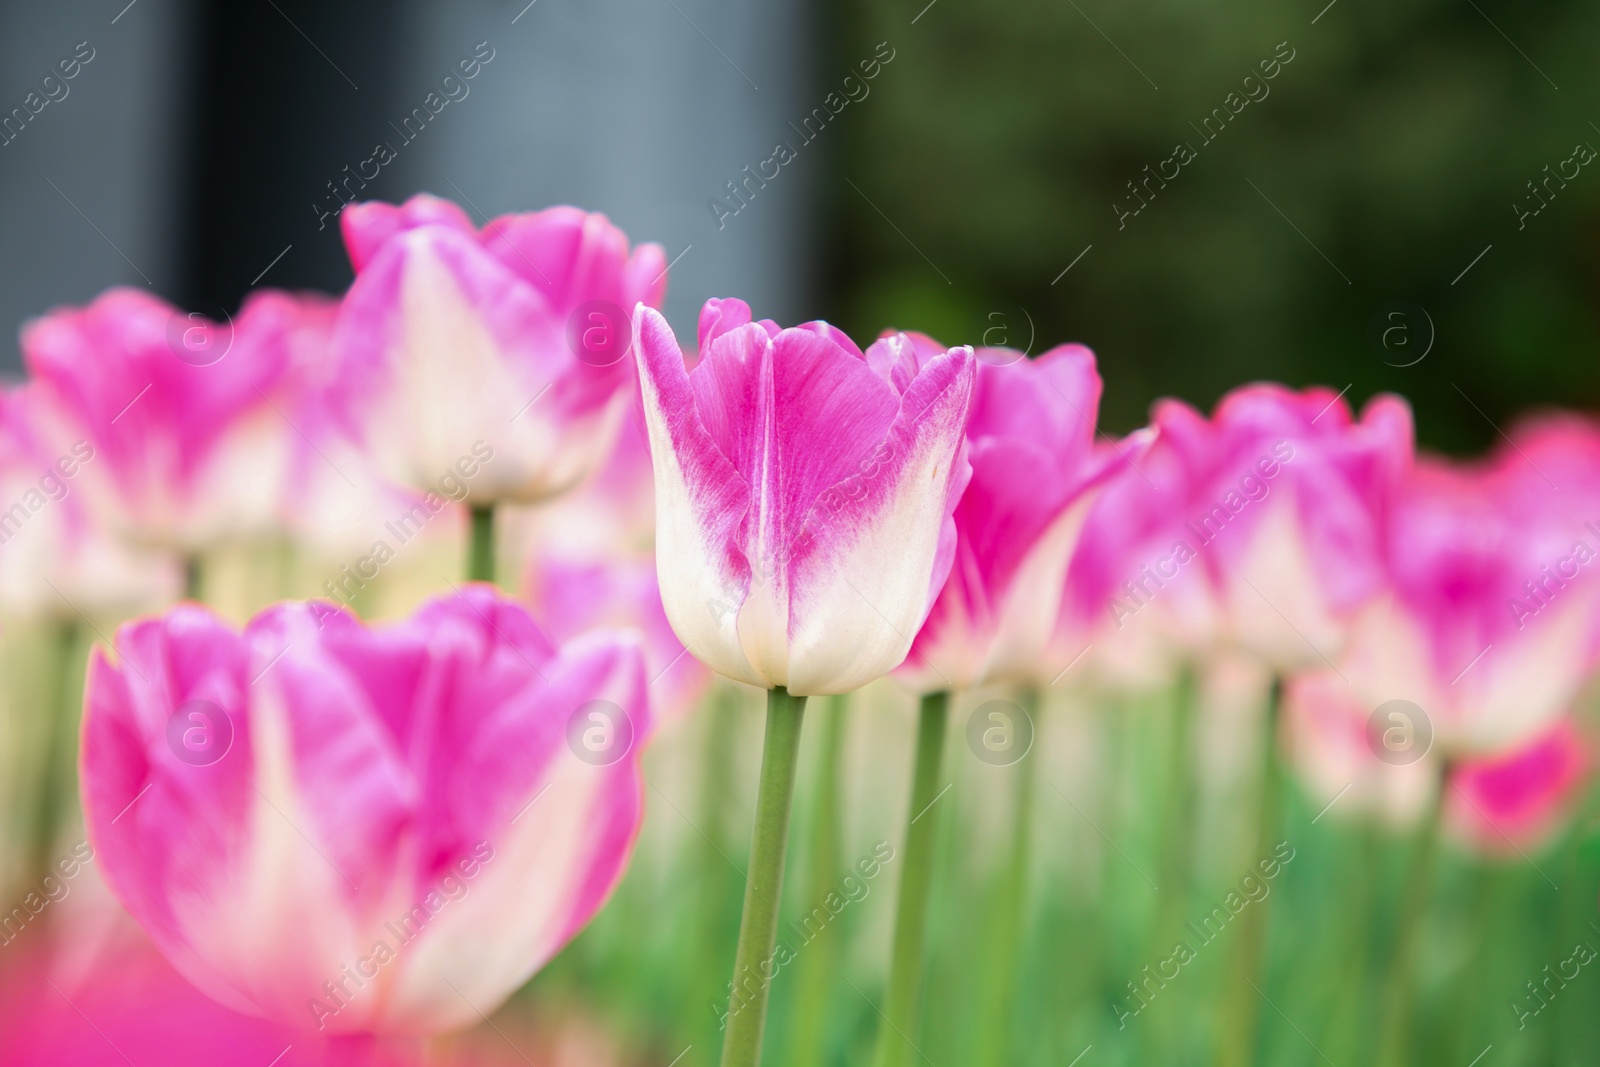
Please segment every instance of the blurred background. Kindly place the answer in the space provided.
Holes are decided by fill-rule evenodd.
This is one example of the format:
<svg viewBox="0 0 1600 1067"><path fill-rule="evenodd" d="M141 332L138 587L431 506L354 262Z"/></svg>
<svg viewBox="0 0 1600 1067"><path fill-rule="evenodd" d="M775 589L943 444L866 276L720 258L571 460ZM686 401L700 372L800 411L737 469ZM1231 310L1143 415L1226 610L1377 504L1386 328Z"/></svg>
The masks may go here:
<svg viewBox="0 0 1600 1067"><path fill-rule="evenodd" d="M780 322L823 316L864 337L890 325L921 328L947 341L1043 348L1071 339L1095 348L1107 383L1105 424L1116 433L1141 424L1152 398L1174 394L1207 406L1234 383L1260 377L1349 388L1353 401L1394 389L1415 403L1422 442L1456 453L1484 448L1517 413L1548 403L1593 408L1600 374L1595 360L1599 181L1574 151L1600 142L1591 46L1600 30L1600 8L1571 1L1521 7L1494 0L1269 4L1238 0L1169 5L1060 0L733 3L728 0L475 0L447 4L277 0L225 5L176 0L64 2L0 7L0 106L18 109L53 65L85 41L93 56L62 98L8 127L0 163L0 321L9 339L26 318L118 283L146 285L194 309L231 310L253 285L340 290L350 278L331 212L353 196L396 201L422 189L462 202L480 219L562 201L606 212L636 239L660 240L675 259L667 311L681 336L705 297L737 293ZM481 41L494 56L458 99L424 122L404 122ZM3 366L17 370L15 340L6 342ZM395 158L368 165L381 142Z"/></svg>
<svg viewBox="0 0 1600 1067"><path fill-rule="evenodd" d="M1600 7L1563 0L1531 7L1490 0L1114 3L1109 0L768 0L469 0L383 4L328 0L61 0L0 8L0 370L20 373L14 332L29 317L127 283L220 317L257 286L340 292L351 279L335 220L341 202L435 192L487 218L562 202L605 212L635 240L659 240L673 262L667 316L685 337L706 297L736 294L781 323L823 316L863 339L890 325L1037 353L1066 340L1094 348L1106 383L1102 424L1117 434L1141 425L1154 398L1173 394L1204 406L1249 378L1346 388L1353 403L1390 389L1414 403L1421 443L1458 454L1484 450L1521 414L1544 405L1596 408L1600 110L1592 51ZM1193 694L1135 695L1098 709L1055 695L1041 718L1037 783L952 749L954 791L934 910L924 1063L979 1063L1007 1030L1015 1064L1198 1063L1234 963L1213 951L1131 1032L1116 1013L1190 916L1214 907L1259 857L1245 797L1254 786L1265 679L1225 664ZM711 1064L737 923L760 730L751 694L726 688L652 755L650 809L638 856L614 903L510 1008L460 1042L461 1063ZM1596 977L1526 1034L1516 1011L1592 923L1600 850L1585 818L1520 854L1442 857L1437 903L1416 951L1418 1042L1445 1064L1593 1062ZM1390 996L1383 978L1405 924L1409 843L1371 823L1322 820L1323 802L1287 786L1283 837L1301 849L1258 912L1272 1006L1258 1005L1261 1063L1363 1063ZM881 840L899 848L913 708L886 685L853 708L820 707L802 762L785 915L803 915ZM892 864L774 995L770 1063L862 1063L870 1056L896 870ZM116 1030L141 1067L192 1041L211 1006L138 948L123 978L172 991L160 1033ZM1005 860L1022 797L1038 805L1028 892ZM75 934L108 910L103 889L87 883L53 921ZM10 783L19 796L71 778L69 754ZM470 56L482 64L464 94L435 109L446 70ZM993 947L1027 930L1020 977L1006 987ZM48 728L15 714L6 743L39 748ZM8 671L40 659L23 634L4 648ZM63 1011L87 1062L105 1054L95 1035ZM439 583L431 573L387 593L392 607ZM828 774L844 782L842 811L824 807ZM990 694L966 694L952 713L961 725ZM80 63L71 81L40 82L67 57ZM240 618L259 604L239 593L222 610ZM261 1063L286 1041L263 1030ZM50 702L22 687L15 708Z"/></svg>

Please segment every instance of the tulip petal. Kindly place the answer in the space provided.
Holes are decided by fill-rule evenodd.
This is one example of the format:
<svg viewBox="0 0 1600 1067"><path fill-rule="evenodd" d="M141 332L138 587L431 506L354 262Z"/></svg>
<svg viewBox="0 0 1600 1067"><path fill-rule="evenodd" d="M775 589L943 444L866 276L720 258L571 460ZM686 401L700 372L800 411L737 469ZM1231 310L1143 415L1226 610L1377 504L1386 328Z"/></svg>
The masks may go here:
<svg viewBox="0 0 1600 1067"><path fill-rule="evenodd" d="M957 348L928 362L908 389L881 446L868 455L870 465L826 490L806 517L790 563L791 614L788 684L792 692L805 694L849 692L901 663L948 573L956 539L951 513L972 471L965 454L965 432L976 364L971 348Z"/></svg>
<svg viewBox="0 0 1600 1067"><path fill-rule="evenodd" d="M754 488L750 509L738 533L752 568L753 582L736 620L741 643L757 674L771 683L786 676L791 624L790 555L803 518L824 491L866 464L896 415L894 398L865 364L821 332L788 328L772 338L757 326L746 326L718 337L689 378L701 419L719 450Z"/></svg>
<svg viewBox="0 0 1600 1067"><path fill-rule="evenodd" d="M403 231L424 226L440 226L470 234L475 231L470 217L457 205L441 198L419 193L400 206L379 202L351 203L340 211L339 218L341 233L354 270L361 273L386 243Z"/></svg>
<svg viewBox="0 0 1600 1067"><path fill-rule="evenodd" d="M664 607L677 635L691 652L721 674L754 684L761 684L739 646L732 615L750 589L751 566L738 546L736 531L750 505L750 486L717 447L700 418L681 352L666 320L650 308L640 308L634 316L635 346L639 356L640 379L655 474L657 505L656 557Z"/></svg>
<svg viewBox="0 0 1600 1067"><path fill-rule="evenodd" d="M482 503L504 500L535 502L566 491L599 465L614 438L633 373L623 335L590 347L593 329L626 331L625 316L639 302L658 303L666 291L664 254L658 246L642 245L629 252L627 238L603 216L565 207L495 219L480 234L451 204L416 197L401 208L367 205L346 210L346 235L358 273L345 301L334 344L339 357L338 407L397 481L427 491L465 462L468 499Z"/></svg>
<svg viewBox="0 0 1600 1067"><path fill-rule="evenodd" d="M185 978L228 1006L296 1027L347 1033L428 1034L469 1022L521 984L593 915L617 881L631 849L642 809L638 749L651 728L642 654L635 639L596 630L556 650L520 607L488 586L472 586L381 632L323 604L279 604L237 634L201 608L188 606L118 631L118 662L97 655L90 674L82 758L86 820L111 890ZM197 759L175 743L167 721L192 700L208 700L232 723L233 745L214 759ZM573 722L596 708L608 711L620 748L596 760L574 746Z"/></svg>
<svg viewBox="0 0 1600 1067"><path fill-rule="evenodd" d="M649 729L642 658L636 648L605 639L575 644L545 668L550 681L535 698L505 703L454 767L453 805L482 816L476 830L490 855L475 878L462 881L462 897L449 900L406 947L408 970L386 1006L385 1031L425 1033L469 1024L479 1019L474 1005L501 995L509 975L519 984L546 963L597 911L620 878L640 822L643 782L636 760L623 759L601 767L577 759L568 748L567 719L540 714L541 704L576 710L600 700L627 714L632 744L639 744ZM441 974L462 995L442 1002L434 993ZM562 879L528 879L528 870L560 869Z"/></svg>
<svg viewBox="0 0 1600 1067"><path fill-rule="evenodd" d="M713 301L703 310L699 327L706 343L693 372L687 372L673 334L658 314L642 309L635 318L644 404L656 474L658 571L666 614L685 647L713 669L739 681L807 694L852 689L898 665L949 568L956 541L950 514L969 474L963 437L974 377L971 349L952 350L929 359L902 392L882 376L894 374L894 358L879 344L870 358L835 328L819 322L787 330L749 321L748 307L735 301Z"/></svg>

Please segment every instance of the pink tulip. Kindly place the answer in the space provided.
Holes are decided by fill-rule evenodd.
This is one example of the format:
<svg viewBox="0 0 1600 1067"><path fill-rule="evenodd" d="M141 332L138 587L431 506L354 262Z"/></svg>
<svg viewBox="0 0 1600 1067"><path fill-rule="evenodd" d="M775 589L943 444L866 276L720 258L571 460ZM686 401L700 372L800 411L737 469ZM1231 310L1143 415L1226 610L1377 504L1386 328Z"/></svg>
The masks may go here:
<svg viewBox="0 0 1600 1067"><path fill-rule="evenodd" d="M288 453L288 429L270 399L288 370L276 346L265 342L265 321L247 306L233 322L214 323L133 289L112 289L83 309L59 309L25 326L21 342L25 363L63 420L57 432L67 440L85 439L98 453L86 484L94 487L96 505L127 535L137 541L194 550L226 537L258 533L273 526Z"/></svg>
<svg viewBox="0 0 1600 1067"><path fill-rule="evenodd" d="M345 299L338 337L341 389L373 453L386 463L394 480L425 490L482 443L494 456L470 482L471 502L538 501L571 488L602 461L630 391L629 314L638 302L658 307L664 297L666 265L661 247L648 243L630 251L626 237L603 216L564 207L495 219L479 232L460 208L421 194L399 207L378 203L352 205L341 214L343 232L357 277Z"/></svg>
<svg viewBox="0 0 1600 1067"><path fill-rule="evenodd" d="M1033 360L1006 349L980 352L967 437L973 476L956 509L957 549L952 571L897 676L919 691L966 690L993 681L1012 681L1036 672L1062 606L1067 568L1086 515L1099 490L1128 458L1148 444L1147 434L1125 446L1097 445L1095 423L1102 386L1091 351L1078 345L1062 345ZM898 342L889 338L873 348L892 347Z"/></svg>
<svg viewBox="0 0 1600 1067"><path fill-rule="evenodd" d="M53 420L39 409L44 398L36 383L0 395L0 610L9 615L76 620L80 612L92 616L126 615L159 607L178 597L182 577L175 557L155 550L136 548L110 535L91 516L82 487L93 478L89 470L100 456L86 438L51 440L43 430Z"/></svg>
<svg viewBox="0 0 1600 1067"><path fill-rule="evenodd" d="M553 639L561 642L595 627L629 628L641 635L653 711L660 722L676 720L690 712L702 697L711 679L703 666L682 647L666 616L657 581L655 560L648 555L584 561L539 553L530 564L528 597Z"/></svg>
<svg viewBox="0 0 1600 1067"><path fill-rule="evenodd" d="M1098 629L1109 642L1149 610L1155 626L1194 655L1222 641L1242 647L1280 670L1322 663L1337 656L1358 613L1387 590L1381 530L1412 455L1411 418L1405 403L1392 395L1375 398L1356 422L1340 396L1319 387L1298 393L1278 385L1250 385L1224 396L1211 420L1179 401L1162 401L1154 411L1157 441L1147 456L1108 486L1087 522L1071 576L1077 617L1100 620Z"/></svg>
<svg viewBox="0 0 1600 1067"><path fill-rule="evenodd" d="M738 300L711 300L700 314L699 362L690 373L671 329L656 311L641 308L633 320L656 483L658 572L666 614L686 648L715 671L736 680L802 695L849 692L899 666L948 574L956 541L952 513L970 474L964 439L976 364L971 348L954 348L918 364L911 342L881 342L865 355L843 333L821 321L783 330L771 321L752 322L749 308Z"/></svg>
<svg viewBox="0 0 1600 1067"><path fill-rule="evenodd" d="M1433 748L1425 726L1401 736L1386 750L1384 732L1405 723L1380 713L1374 726L1371 721L1377 708L1362 701L1347 680L1332 669L1306 671L1289 682L1284 693L1284 749L1315 809L1326 811L1330 820L1346 820L1365 815L1374 816L1389 826L1399 828L1414 825L1439 798L1441 752Z"/></svg>
<svg viewBox="0 0 1600 1067"><path fill-rule="evenodd" d="M1563 718L1549 731L1513 752L1490 759L1463 762L1454 769L1447 785L1447 820L1471 843L1484 851L1516 857L1521 849L1533 847L1548 837L1590 780L1595 761L1592 747L1568 718Z"/></svg>
<svg viewBox="0 0 1600 1067"><path fill-rule="evenodd" d="M250 328L242 340L262 350L272 361L284 367L284 375L272 398L287 460L274 493L274 525L310 551L343 561L369 549L386 521L404 513L412 493L382 479L371 456L349 437L351 413L340 406L345 402L333 358L334 333L340 302L320 294L259 290L248 296L239 319Z"/></svg>
<svg viewBox="0 0 1600 1067"><path fill-rule="evenodd" d="M1467 464L1422 460L1404 485L1386 536L1394 599L1369 613L1340 669L1368 703L1403 697L1424 708L1445 747L1454 754L1494 755L1525 744L1572 708L1600 657L1600 536L1593 502L1600 497L1600 425L1562 417L1515 428L1508 443L1485 461Z"/></svg>
<svg viewBox="0 0 1600 1067"><path fill-rule="evenodd" d="M526 980L595 914L625 867L642 813L637 740L650 730L642 657L632 640L596 632L556 649L520 607L482 585L433 602L393 629L369 631L353 617L318 603L276 605L237 633L200 607L187 605L118 631L116 661L97 654L88 677L81 775L89 836L112 891L184 977L225 1005L285 1025L331 1033L430 1034L475 1022Z"/></svg>
<svg viewBox="0 0 1600 1067"><path fill-rule="evenodd" d="M40 942L11 951L0 974L0 1061L11 1067L142 1067L214 1067L219 1064L294 1067L422 1067L426 1061L419 1042L358 1036L336 1037L309 1035L231 1011L193 989L137 931L133 937L115 936L82 959L71 958L81 953L47 953Z"/></svg>

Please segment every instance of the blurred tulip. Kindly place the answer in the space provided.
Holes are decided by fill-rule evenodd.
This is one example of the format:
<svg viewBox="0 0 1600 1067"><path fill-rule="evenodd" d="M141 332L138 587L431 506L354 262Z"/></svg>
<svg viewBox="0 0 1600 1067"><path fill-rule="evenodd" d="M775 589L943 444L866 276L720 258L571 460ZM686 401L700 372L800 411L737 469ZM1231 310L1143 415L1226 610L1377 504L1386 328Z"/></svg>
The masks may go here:
<svg viewBox="0 0 1600 1067"><path fill-rule="evenodd" d="M918 365L910 343L880 349L870 358L838 330L821 321L783 330L771 321L752 322L748 306L737 300L711 300L700 314L699 363L689 372L674 335L658 312L642 308L634 318L643 392L656 478L658 567L667 615L685 646L712 669L741 682L808 695L851 691L899 666L949 571L955 548L953 511L970 474L964 439L976 365L971 348L953 348Z"/></svg>
<svg viewBox="0 0 1600 1067"><path fill-rule="evenodd" d="M1600 535L1593 524L1593 502L1600 497L1600 426L1564 417L1516 427L1506 445L1485 461L1461 465L1433 459L1421 461L1405 484L1388 530L1387 552L1394 590L1393 601L1369 610L1340 669L1367 702L1408 699L1424 710L1445 747L1454 755L1496 755L1526 743L1573 707L1600 654Z"/></svg>
<svg viewBox="0 0 1600 1067"><path fill-rule="evenodd" d="M275 528L279 492L289 460L289 432L270 398L288 371L280 349L271 342L261 302L248 303L234 322L217 323L181 311L141 291L122 288L107 291L86 308L57 310L26 325L21 338L24 361L60 418L53 431L66 441L84 438L97 454L84 482L96 506L125 535L138 542L193 551L228 537L255 535Z"/></svg>
<svg viewBox="0 0 1600 1067"><path fill-rule="evenodd" d="M1219 641L1237 644L1281 671L1321 663L1338 655L1359 612L1387 590L1381 531L1413 453L1410 409L1394 396L1373 399L1356 422L1341 397L1320 387L1297 393L1278 385L1242 386L1221 399L1211 420L1179 400L1158 402L1152 419L1159 436L1145 459L1109 484L1086 524L1070 581L1076 614L1115 642L1119 630L1153 607L1154 623L1177 648L1201 654Z"/></svg>
<svg viewBox="0 0 1600 1067"><path fill-rule="evenodd" d="M567 641L592 628L630 628L641 634L653 710L658 726L687 714L697 704L710 682L709 672L681 645L665 614L657 581L655 560L649 556L619 557L604 561L581 561L543 554L532 561L529 572L529 599L553 640Z"/></svg>
<svg viewBox="0 0 1600 1067"><path fill-rule="evenodd" d="M1483 760L1464 761L1452 769L1447 785L1445 818L1468 841L1483 851L1517 857L1549 837L1558 827L1560 821L1591 780L1595 753L1570 719L1562 719L1540 737L1506 755Z"/></svg>
<svg viewBox="0 0 1600 1067"><path fill-rule="evenodd" d="M1360 701L1348 682L1332 670L1306 672L1289 683L1284 694L1285 750L1317 808L1326 811L1331 819L1348 819L1370 814L1392 828L1410 827L1425 816L1438 798L1440 753L1431 751L1431 738L1411 736L1405 748L1384 746L1384 732L1405 723L1379 715L1376 729L1371 724L1376 709Z"/></svg>
<svg viewBox="0 0 1600 1067"><path fill-rule="evenodd" d="M6 616L77 620L80 612L93 617L123 616L165 605L178 597L183 575L176 559L162 552L131 546L109 534L95 522L78 487L88 480L84 469L100 458L88 440L49 442L40 431L45 420L37 409L43 398L37 385L27 385L0 397L0 609Z"/></svg>
<svg viewBox="0 0 1600 1067"><path fill-rule="evenodd" d="M630 252L626 236L603 216L567 207L500 217L478 231L459 207L421 194L399 207L380 203L353 204L340 214L344 236L357 275L341 314L337 345L342 406L355 414L358 431L395 481L430 490L442 474L486 444L493 456L469 482L469 502L539 501L569 489L603 461L631 383L629 315L637 302L659 307L666 288L666 259L659 245L644 243Z"/></svg>
<svg viewBox="0 0 1600 1067"><path fill-rule="evenodd" d="M230 1007L300 1029L418 1036L460 1027L491 1011L592 918L623 871L642 813L637 743L650 729L642 659L635 642L602 632L554 648L520 607L485 586L429 603L397 627L374 631L322 603L275 605L237 634L202 608L186 605L118 631L116 661L97 654L88 681L81 775L87 824L107 883L170 961L197 987Z"/></svg>
<svg viewBox="0 0 1600 1067"><path fill-rule="evenodd" d="M143 937L114 939L79 964L45 952L37 943L8 958L0 979L0 1061L11 1067L123 1067L158 1063L164 1067L212 1067L219 1064L254 1064L263 1067L420 1067L425 1063L420 1042L352 1037L332 1038L308 1035L231 1011L200 993L174 971Z"/></svg>
<svg viewBox="0 0 1600 1067"><path fill-rule="evenodd" d="M320 294L258 289L247 298L239 318L246 328L242 341L258 348L286 371L272 400L282 415L277 424L284 437L287 463L274 493L274 526L313 554L341 560L369 548L381 533L384 520L403 514L416 494L382 479L373 457L346 432L353 416L339 405L348 401L339 388L333 343L340 302Z"/></svg>
<svg viewBox="0 0 1600 1067"><path fill-rule="evenodd" d="M1096 446L1096 419L1102 386L1091 351L1081 346L1063 344L1032 361L1019 352L1000 349L980 351L967 436L972 477L954 513L958 538L953 569L897 676L919 691L966 690L994 681L1014 681L1036 672L1061 608L1068 565L1089 507L1107 478L1148 444L1148 433L1123 446ZM880 341L867 355L906 344L903 336ZM909 342L927 352L920 337Z"/></svg>

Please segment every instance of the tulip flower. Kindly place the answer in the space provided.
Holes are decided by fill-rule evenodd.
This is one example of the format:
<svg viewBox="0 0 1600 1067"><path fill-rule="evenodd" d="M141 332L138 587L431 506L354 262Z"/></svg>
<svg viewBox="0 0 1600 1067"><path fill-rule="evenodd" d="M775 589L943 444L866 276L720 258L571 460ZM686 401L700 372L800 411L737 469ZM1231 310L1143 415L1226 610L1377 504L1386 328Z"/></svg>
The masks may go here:
<svg viewBox="0 0 1600 1067"><path fill-rule="evenodd" d="M1298 393L1274 384L1243 386L1224 397L1210 420L1180 401L1159 402L1152 418L1158 437L1146 459L1108 485L1086 524L1070 581L1079 615L1099 616L1107 640L1148 611L1173 643L1195 655L1222 642L1241 646L1281 672L1336 659L1359 612L1387 591L1382 530L1412 456L1412 426L1408 407L1395 396L1379 396L1356 421L1340 396L1319 387Z"/></svg>
<svg viewBox="0 0 1600 1067"><path fill-rule="evenodd" d="M769 321L751 322L749 307L736 300L712 300L700 314L700 363L689 373L673 333L659 314L646 308L635 319L646 415L656 475L658 567L666 612L685 647L718 673L749 684L809 695L850 692L900 665L949 572L956 542L953 511L970 473L963 440L976 363L971 348L953 348L918 365L909 342L892 355L878 345L870 357L825 322L784 329Z"/></svg>
<svg viewBox="0 0 1600 1067"><path fill-rule="evenodd" d="M1319 388L1297 392L1278 385L1258 384L1237 388L1222 399L1210 419L1181 401L1161 401L1152 413L1157 439L1143 460L1106 487L1085 526L1069 576L1070 613L1098 644L1116 647L1124 627L1148 625L1162 635L1161 641L1137 640L1117 652L1157 653L1150 673L1165 673L1173 658L1187 666L1218 651L1241 649L1280 675L1330 662L1341 653L1361 613L1387 591L1382 531L1401 479L1412 461L1410 410L1397 397L1376 397L1356 421L1339 393ZM1235 967L1220 1030L1223 1061L1250 1060L1258 1005L1250 983L1260 963L1266 908L1252 911L1243 940L1252 956ZM1276 772L1279 701L1274 696L1266 710L1261 778L1255 817L1258 847L1270 848L1277 821Z"/></svg>
<svg viewBox="0 0 1600 1067"><path fill-rule="evenodd" d="M1116 690L1171 688L1184 664L1215 647L1220 629L1220 610L1213 582L1181 527L1192 479L1187 455L1165 440L1157 424L1154 442L1136 463L1120 469L1101 490L1087 516L1069 568L1063 603L1046 657L1046 670L1092 672ZM1185 408L1159 404L1157 417L1186 414Z"/></svg>
<svg viewBox="0 0 1600 1067"><path fill-rule="evenodd" d="M1382 528L1390 594L1361 613L1347 651L1330 670L1349 694L1338 699L1353 706L1350 725L1365 723L1369 749L1381 763L1407 763L1418 748L1433 752L1425 823L1420 829L1390 982L1392 988L1406 988L1416 950L1417 909L1428 891L1432 842L1442 822L1482 849L1520 848L1548 831L1590 769L1588 747L1564 721L1593 670L1600 647L1600 589L1590 574L1600 543L1587 512L1600 487L1600 427L1564 417L1515 428L1501 449L1484 461L1462 465L1424 458L1405 476ZM1404 1001L1389 1005L1380 1062L1402 1060L1409 1015Z"/></svg>
<svg viewBox="0 0 1600 1067"><path fill-rule="evenodd" d="M1328 668L1295 676L1284 693L1285 749L1315 807L1335 819L1371 815L1388 827L1409 831L1438 801L1441 753L1432 749L1431 736L1407 731L1412 725L1363 702L1347 680Z"/></svg>
<svg viewBox="0 0 1600 1067"><path fill-rule="evenodd" d="M86 472L85 489L96 508L122 534L137 542L194 552L227 537L251 536L275 528L278 498L289 451L282 412L275 411L270 398L287 369L274 346L261 343L260 319L242 312L236 321L218 323L181 311L141 291L120 288L107 291L86 308L57 310L24 326L21 343L24 362L62 421L55 433L68 441L84 439L98 456Z"/></svg>
<svg viewBox="0 0 1600 1067"><path fill-rule="evenodd" d="M1514 428L1507 444L1485 461L1459 464L1433 459L1420 461L1402 491L1386 536L1393 597L1367 613L1339 670L1367 703L1406 698L1424 710L1443 747L1454 756L1498 757L1532 740L1573 707L1600 658L1600 533L1595 532L1593 502L1600 493L1600 425L1563 417Z"/></svg>
<svg viewBox="0 0 1600 1067"><path fill-rule="evenodd" d="M750 871L722 1057L723 1067L749 1067L759 1061L768 990L760 974L773 949L804 696L848 692L899 666L948 574L955 548L954 508L970 475L965 438L976 364L970 347L920 355L910 337L888 338L864 353L843 333L821 321L785 330L768 320L756 321L741 300L711 300L700 312L697 361L692 371L661 314L645 307L634 312L635 344L655 475L658 574L666 615L686 648L715 672L770 690Z"/></svg>
<svg viewBox="0 0 1600 1067"><path fill-rule="evenodd" d="M642 814L637 743L650 728L642 660L635 641L599 631L555 648L519 606L482 585L430 603L392 629L368 630L352 616L321 603L276 605L238 632L191 604L118 630L115 659L97 654L87 684L81 775L88 833L109 887L181 974L225 1006L288 1026L330 1033L427 1035L473 1023L521 985L595 914L624 869Z"/></svg>
<svg viewBox="0 0 1600 1067"><path fill-rule="evenodd" d="M1147 433L1125 444L1097 444L1095 421L1102 387L1091 351L1079 345L1062 345L1033 360L1004 349L980 351L968 437L972 476L954 515L958 536L954 567L897 676L918 691L968 690L993 681L1016 681L1035 672L1062 606L1067 568L1085 518L1102 485L1149 443Z"/></svg>
<svg viewBox="0 0 1600 1067"><path fill-rule="evenodd" d="M1484 852L1515 858L1547 839L1593 777L1594 751L1570 718L1562 718L1551 729L1515 751L1491 759L1465 760L1453 768L1447 782L1445 820L1473 845Z"/></svg>
<svg viewBox="0 0 1600 1067"><path fill-rule="evenodd" d="M183 572L176 557L161 550L133 545L108 533L89 511L82 488L99 454L85 438L53 440L45 430L53 421L42 407L46 399L35 382L0 395L0 613L8 624L20 620L44 624L51 640L29 657L28 666L43 686L27 687L26 718L43 742L34 754L43 770L35 785L39 798L28 859L35 869L48 867L62 820L71 807L71 764L79 718L78 693L95 619L118 618L171 603L180 593Z"/></svg>
<svg viewBox="0 0 1600 1067"><path fill-rule="evenodd" d="M340 218L356 279L346 297L338 334L340 383L364 439L395 481L425 490L465 458L481 461L466 498L479 514L478 554L492 551L492 506L498 502L538 502L570 489L601 463L628 399L631 377L629 313L639 302L659 307L666 288L666 255L655 243L630 250L626 236L603 216L564 207L494 219L480 231L454 204L420 194L400 207L375 202L350 206Z"/></svg>
<svg viewBox="0 0 1600 1067"><path fill-rule="evenodd" d="M340 406L348 402L338 380L333 343L340 302L318 294L258 289L247 298L239 316L243 331L241 342L256 346L285 368L283 379L272 399L282 416L278 421L286 442L287 462L277 490L275 524L279 532L292 536L296 545L328 559L347 560L367 551L382 531L384 521L404 515L416 494L383 479L372 456L348 435L352 414Z"/></svg>
<svg viewBox="0 0 1600 1067"><path fill-rule="evenodd" d="M85 948L78 924L87 916L71 915L76 944L70 951L48 952L46 939L9 951L0 974L0 1061L13 1067L141 1067L213 1067L218 1064L273 1064L275 1056L296 1067L414 1067L454 1064L449 1058L427 1058L420 1040L311 1035L226 1009L195 989L163 959L125 916L111 920L113 931Z"/></svg>
<svg viewBox="0 0 1600 1067"><path fill-rule="evenodd" d="M928 810L938 788L949 693L993 682L1034 681L1061 609L1067 568L1087 511L1099 489L1127 457L1116 445L1096 446L1096 423L1101 387L1092 352L1080 345L1061 345L1033 360L1011 349L980 350L967 436L972 475L954 514L958 542L952 571L896 676L924 695L918 748L909 811L921 825L908 826L905 854L908 871L928 871L924 857L938 837L938 813ZM899 1063L906 1054L902 1034L914 1026L924 965L919 949L931 878L902 879L893 970L890 974L881 1064ZM1025 878L1032 763L1016 776L1018 813L1006 869L1017 894ZM882 363L935 355L943 349L923 336L880 339L867 356ZM986 1043L996 1062L1003 1060L1009 997L1001 994L986 1004ZM1020 937L1008 929L994 939L995 973L1011 974ZM1002 726L1007 745L1032 736L1014 721ZM1034 706L1036 693L1031 685L1023 699Z"/></svg>
<svg viewBox="0 0 1600 1067"><path fill-rule="evenodd" d="M160 551L132 545L106 531L91 512L81 487L91 480L94 463L103 458L86 438L53 440L47 430L59 421L41 409L46 400L37 384L29 384L0 397L0 611L9 616L75 622L82 617L122 616L162 606L177 597L182 583L176 558Z"/></svg>

